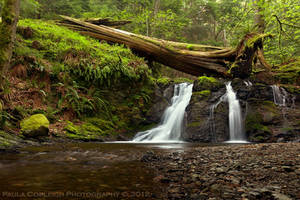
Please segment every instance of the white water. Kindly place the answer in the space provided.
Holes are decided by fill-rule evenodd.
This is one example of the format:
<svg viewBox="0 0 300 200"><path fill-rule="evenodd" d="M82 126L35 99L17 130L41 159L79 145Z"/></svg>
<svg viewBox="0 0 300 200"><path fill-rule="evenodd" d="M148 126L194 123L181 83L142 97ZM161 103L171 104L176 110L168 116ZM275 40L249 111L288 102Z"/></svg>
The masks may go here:
<svg viewBox="0 0 300 200"><path fill-rule="evenodd" d="M153 129L142 132L137 133L135 137L133 138L133 142L144 142L153 143L180 142L181 134L183 127L183 121L185 110L189 103L192 95L192 90L193 86L192 84L182 83L174 86L174 95L171 101L171 106L166 109L164 113L161 121L161 125Z"/></svg>
<svg viewBox="0 0 300 200"><path fill-rule="evenodd" d="M248 87L252 87L253 84L249 81L244 81L244 84Z"/></svg>
<svg viewBox="0 0 300 200"><path fill-rule="evenodd" d="M288 96L286 91L282 88L276 85L272 85L271 88L272 86L273 94L274 102L276 105L285 107L286 105L287 96Z"/></svg>
<svg viewBox="0 0 300 200"><path fill-rule="evenodd" d="M227 101L229 105L229 129L230 137L229 141L226 141L226 143L247 143L246 138L243 127L243 122L240 105L239 101L236 97L236 94L233 89L231 85L231 82L230 82L226 84L226 94L223 95L217 103L212 106L210 112L210 116L211 120L214 120L214 109L222 102ZM211 134L215 134L215 127L214 122L212 122L211 129Z"/></svg>
<svg viewBox="0 0 300 200"><path fill-rule="evenodd" d="M236 95L231 85L231 82L230 82L226 84L227 93L227 98L229 106L229 126L230 138L229 142L243 141L245 140L243 127L243 123L239 101L236 97Z"/></svg>

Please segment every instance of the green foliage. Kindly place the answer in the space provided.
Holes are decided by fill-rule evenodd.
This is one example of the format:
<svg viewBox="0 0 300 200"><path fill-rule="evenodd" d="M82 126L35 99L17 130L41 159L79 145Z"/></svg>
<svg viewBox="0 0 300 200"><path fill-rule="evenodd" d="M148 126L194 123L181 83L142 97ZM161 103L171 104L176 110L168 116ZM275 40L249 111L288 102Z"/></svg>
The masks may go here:
<svg viewBox="0 0 300 200"><path fill-rule="evenodd" d="M89 141L94 140L102 140L102 137L111 133L115 127L112 123L112 122L97 118L87 118L84 123L80 125L75 125L71 122L68 122L65 128L63 129L66 131L66 135L67 137L72 139Z"/></svg>
<svg viewBox="0 0 300 200"><path fill-rule="evenodd" d="M274 73L275 71L276 73L274 76L276 80L283 84L299 84L300 74L300 58L298 58L296 59L291 61L287 63L282 65L277 69L273 69Z"/></svg>
<svg viewBox="0 0 300 200"><path fill-rule="evenodd" d="M162 78L158 78L156 81L158 84L165 85L169 84L171 80L167 77L160 77Z"/></svg>
<svg viewBox="0 0 300 200"><path fill-rule="evenodd" d="M105 85L110 86L120 81L141 81L147 78L151 72L145 63L144 60L133 55L129 49L122 46L112 45L101 43L93 39L82 36L78 33L72 31L63 27L58 26L50 22L45 22L38 20L20 20L20 26L30 26L34 31L34 38L24 41L27 46L18 45L16 52L17 55L28 56L31 52L28 48L33 41L39 41L42 47L42 50L38 51L33 50L34 55L37 57L46 59L55 62L53 72L57 73L66 72L75 75L80 79L91 84L97 84L101 86ZM61 63L56 63L59 59Z"/></svg>

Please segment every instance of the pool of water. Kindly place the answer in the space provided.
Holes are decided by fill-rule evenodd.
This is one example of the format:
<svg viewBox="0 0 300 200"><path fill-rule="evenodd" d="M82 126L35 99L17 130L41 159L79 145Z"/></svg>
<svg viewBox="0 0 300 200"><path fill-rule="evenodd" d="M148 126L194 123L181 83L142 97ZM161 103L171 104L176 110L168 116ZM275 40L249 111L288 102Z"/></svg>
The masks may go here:
<svg viewBox="0 0 300 200"><path fill-rule="evenodd" d="M6 198L11 199L19 197L23 199L32 198L47 199L51 198L55 199L60 198L70 199L74 198L85 199L155 199L163 192L163 188L153 180L155 176L154 171L147 167L145 163L140 162L141 157L148 151L183 151L188 148L192 148L196 146L188 143L166 144L153 144L149 143L145 144L123 143L72 143L68 144L62 144L48 145L37 147L28 147L23 149L18 153L1 153L0 156L0 199Z"/></svg>

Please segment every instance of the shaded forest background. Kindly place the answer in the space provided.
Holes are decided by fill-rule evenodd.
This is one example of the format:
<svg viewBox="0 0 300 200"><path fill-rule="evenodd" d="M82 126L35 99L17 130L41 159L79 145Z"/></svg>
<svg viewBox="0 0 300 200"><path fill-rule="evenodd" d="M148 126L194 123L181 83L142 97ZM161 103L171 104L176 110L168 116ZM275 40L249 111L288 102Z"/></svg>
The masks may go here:
<svg viewBox="0 0 300 200"><path fill-rule="evenodd" d="M272 84L281 84L288 92L300 94L300 58L300 7L299 2L292 0L144 0L137 1L130 0L21 0L20 18L18 24L16 38L13 45L12 58L9 63L8 73L3 76L3 87L0 93L0 145L9 146L19 140L19 133L26 137L26 130L20 125L23 119L42 113L50 122L49 131L53 136L60 136L87 141L101 141L124 140L131 138L136 132L146 130L157 125L160 120L164 106L168 105L161 90L167 88L174 83L191 82L208 80L208 85L218 81L210 77L196 77L179 72L148 59L139 57L131 50L123 45L113 44L83 36L79 33L57 24L61 19L58 15L64 15L82 19L101 18L108 18L114 20L128 20L132 22L119 29L142 35L181 42L230 47L235 47L247 33L256 32L262 35L272 34L271 38L264 39L262 51L271 67L266 70L261 68L252 68L251 77L254 81L259 78L259 83ZM268 76L264 76L264 72L272 74L272 80ZM206 88L203 94L211 94L211 91ZM2 9L4 0L0 0L0 9ZM14 135L18 139L9 139ZM186 49L193 49L191 45Z"/></svg>
<svg viewBox="0 0 300 200"><path fill-rule="evenodd" d="M282 63L290 60L291 58L299 56L300 52L300 6L298 1L290 0L200 0L142 0L138 1L132 0L40 0L21 0L21 18L58 19L58 15L66 15L78 18L108 18L118 20L129 20L133 22L121 28L128 31L153 37L182 42L206 44L220 46L236 46L240 39L248 32L257 31L273 34L275 37L265 42L264 51L266 58L271 65ZM262 25L258 26L258 20L261 20ZM0 7L4 1L0 0ZM260 15L260 19L256 18Z"/></svg>

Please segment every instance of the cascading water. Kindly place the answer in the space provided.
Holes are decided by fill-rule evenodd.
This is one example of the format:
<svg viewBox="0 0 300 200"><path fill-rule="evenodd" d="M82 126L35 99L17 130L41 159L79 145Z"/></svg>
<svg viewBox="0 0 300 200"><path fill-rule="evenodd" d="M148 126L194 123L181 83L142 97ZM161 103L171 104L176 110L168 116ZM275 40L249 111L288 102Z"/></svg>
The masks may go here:
<svg viewBox="0 0 300 200"><path fill-rule="evenodd" d="M239 101L236 97L236 95L231 85L231 82L230 82L226 84L227 93L226 91L227 96L227 100L229 105L229 124L230 140L227 142L234 143L245 142L245 138L243 127L243 123Z"/></svg>
<svg viewBox="0 0 300 200"><path fill-rule="evenodd" d="M155 143L164 142L179 142L181 136L183 121L185 110L189 103L192 95L193 84L182 83L174 86L174 94L171 101L171 106L166 109L163 115L161 123L159 126L150 130L138 133L136 135L133 139L133 142L151 142Z"/></svg>
<svg viewBox="0 0 300 200"><path fill-rule="evenodd" d="M222 102L227 101L229 105L229 127L230 137L229 141L226 142L231 143L246 143L246 137L243 128L243 121L241 113L241 109L240 106L239 101L236 97L236 95L231 85L231 82L230 82L226 84L226 94L223 95L216 104L213 105L210 110L210 129L211 133L215 138L215 134L214 113L214 109Z"/></svg>
<svg viewBox="0 0 300 200"><path fill-rule="evenodd" d="M274 102L276 105L285 107L286 105L287 93L284 89L276 85L272 85L273 95Z"/></svg>

